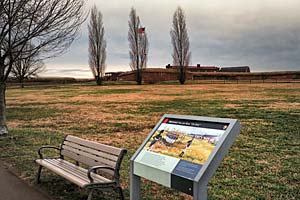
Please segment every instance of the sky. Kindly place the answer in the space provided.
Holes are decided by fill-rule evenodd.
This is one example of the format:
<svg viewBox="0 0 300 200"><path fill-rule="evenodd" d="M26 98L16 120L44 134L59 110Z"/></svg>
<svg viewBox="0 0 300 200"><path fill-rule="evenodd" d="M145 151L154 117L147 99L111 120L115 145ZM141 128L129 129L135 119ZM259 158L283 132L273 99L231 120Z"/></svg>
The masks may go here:
<svg viewBox="0 0 300 200"><path fill-rule="evenodd" d="M168 63L172 63L172 48L170 34L173 14L177 7L181 6L185 12L192 57L191 61L192 65L200 64L204 66L210 65L219 67L242 66L250 66L251 71L283 71L300 70L300 0L294 0L195 0L87 0L86 10L95 4L103 15L105 34L107 46L106 72L117 71L129 71L129 44L127 39L129 14L131 7L135 8L143 26L145 26L149 41L148 67L165 67ZM57 76L83 78L92 78L92 74L88 66L88 35L87 22L82 25L80 35L64 55L44 61L46 65L46 71L40 76Z"/></svg>

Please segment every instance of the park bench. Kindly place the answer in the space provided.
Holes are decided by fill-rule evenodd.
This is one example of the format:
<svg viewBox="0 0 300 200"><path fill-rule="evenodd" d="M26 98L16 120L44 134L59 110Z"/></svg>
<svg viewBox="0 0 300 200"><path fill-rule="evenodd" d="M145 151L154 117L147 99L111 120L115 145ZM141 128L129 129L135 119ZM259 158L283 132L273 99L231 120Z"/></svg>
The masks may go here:
<svg viewBox="0 0 300 200"><path fill-rule="evenodd" d="M105 190L108 189L112 189L119 195L120 199L124 199L123 192L120 183L120 176L119 171L122 159L126 153L126 150L79 138L71 135L65 136L60 148L53 146L43 146L39 148L38 153L40 158L35 161L39 166L37 177L37 183L40 183L40 177L43 166L49 170L50 170L82 188L88 190L88 200L91 200L93 191L97 189ZM59 153L59 157L54 157L47 158L42 155L43 149L56 149Z"/></svg>

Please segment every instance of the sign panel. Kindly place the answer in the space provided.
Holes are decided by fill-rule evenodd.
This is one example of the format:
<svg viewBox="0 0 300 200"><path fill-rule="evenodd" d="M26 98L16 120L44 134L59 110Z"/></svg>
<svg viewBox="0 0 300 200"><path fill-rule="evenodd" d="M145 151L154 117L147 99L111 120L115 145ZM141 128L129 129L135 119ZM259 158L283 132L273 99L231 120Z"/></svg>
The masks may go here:
<svg viewBox="0 0 300 200"><path fill-rule="evenodd" d="M193 183L198 181L210 165L218 152L226 150L231 146L226 145L220 146L226 141L233 141L236 134L231 134L235 136L228 137L231 131L238 120L229 119L172 115L164 115L158 124L157 124L143 144L132 158L133 166L133 175L145 178L163 185L169 187L177 189L188 194L193 195ZM221 156L217 160L221 161L224 152L220 152ZM239 130L234 132L238 134ZM211 168L216 169L217 166ZM238 129L240 128L238 123Z"/></svg>
<svg viewBox="0 0 300 200"><path fill-rule="evenodd" d="M166 186L168 187L172 187L172 179L178 179L179 176L190 180L194 180L200 170L207 160L211 153L218 143L228 128L229 123L222 123L192 120L174 118L170 117L165 117L143 147L141 151L134 161L137 166L133 169L135 174L146 178ZM159 176L154 176L152 175L159 172ZM144 170L143 166L148 166Z"/></svg>

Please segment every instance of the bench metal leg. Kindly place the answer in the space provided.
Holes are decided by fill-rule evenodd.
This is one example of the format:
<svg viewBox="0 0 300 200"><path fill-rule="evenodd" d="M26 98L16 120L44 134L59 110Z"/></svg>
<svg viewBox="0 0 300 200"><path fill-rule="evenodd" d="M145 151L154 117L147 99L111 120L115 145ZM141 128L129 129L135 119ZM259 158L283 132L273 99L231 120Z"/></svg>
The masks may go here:
<svg viewBox="0 0 300 200"><path fill-rule="evenodd" d="M117 186L117 191L119 194L120 200L124 200L124 196L122 188L119 186L118 188Z"/></svg>
<svg viewBox="0 0 300 200"><path fill-rule="evenodd" d="M40 181L40 177L42 169L42 167L40 164L39 167L37 175L36 181L39 185Z"/></svg>
<svg viewBox="0 0 300 200"><path fill-rule="evenodd" d="M91 189L88 195L88 196L87 200L91 200L92 198L93 189Z"/></svg>

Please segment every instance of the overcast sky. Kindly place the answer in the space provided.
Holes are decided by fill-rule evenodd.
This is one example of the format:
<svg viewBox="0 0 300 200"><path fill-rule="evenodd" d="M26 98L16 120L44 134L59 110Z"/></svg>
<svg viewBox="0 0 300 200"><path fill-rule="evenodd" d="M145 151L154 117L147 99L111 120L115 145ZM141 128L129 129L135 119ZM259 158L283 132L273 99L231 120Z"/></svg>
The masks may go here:
<svg viewBox="0 0 300 200"><path fill-rule="evenodd" d="M250 66L252 71L300 70L300 0L201 0L88 0L87 9L95 4L102 13L104 18L105 36L107 43L107 71L129 71L129 50L127 37L128 31L128 18L131 6L135 8L148 35L149 45L148 67L163 67L167 64L172 62L171 54L172 50L170 32L173 14L177 6L181 6L185 11L192 56L192 64L211 65L220 67L225 66ZM47 60L46 65L47 71L42 75L53 76L78 77L92 77L88 64L88 43L87 22L81 26L81 33L79 37L72 45L66 54L60 57Z"/></svg>

